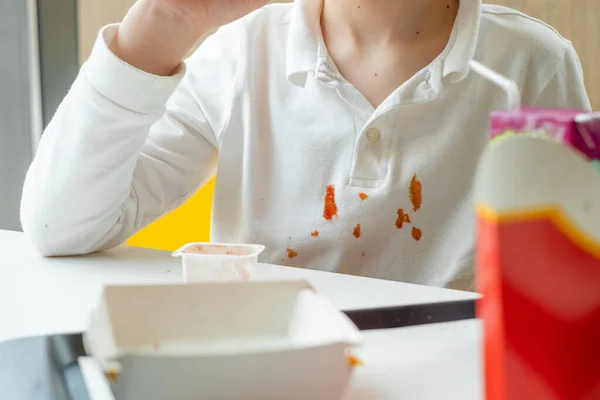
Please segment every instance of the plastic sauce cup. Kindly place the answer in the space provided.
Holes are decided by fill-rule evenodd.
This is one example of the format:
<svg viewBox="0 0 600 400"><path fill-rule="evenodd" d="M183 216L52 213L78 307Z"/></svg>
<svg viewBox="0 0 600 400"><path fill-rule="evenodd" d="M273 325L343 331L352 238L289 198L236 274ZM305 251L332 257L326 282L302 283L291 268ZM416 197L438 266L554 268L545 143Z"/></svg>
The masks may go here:
<svg viewBox="0 0 600 400"><path fill-rule="evenodd" d="M189 243L174 252L173 257L182 257L183 274L186 282L212 281L246 281L250 280L252 273L258 262L258 256L264 251L265 247L261 245L237 244L203 243Z"/></svg>

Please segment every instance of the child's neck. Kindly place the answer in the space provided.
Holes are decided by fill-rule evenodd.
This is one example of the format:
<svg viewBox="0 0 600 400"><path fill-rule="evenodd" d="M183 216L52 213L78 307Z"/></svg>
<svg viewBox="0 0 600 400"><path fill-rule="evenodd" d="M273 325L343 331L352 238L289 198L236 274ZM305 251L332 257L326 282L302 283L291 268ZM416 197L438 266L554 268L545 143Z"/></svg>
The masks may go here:
<svg viewBox="0 0 600 400"><path fill-rule="evenodd" d="M321 17L322 32L329 54L346 80L353 84L374 107L380 105L391 93L437 57L447 45L458 12L459 0L321 0L324 2Z"/></svg>
<svg viewBox="0 0 600 400"><path fill-rule="evenodd" d="M459 0L324 0L324 7L322 17L322 22L328 31L335 31L337 35L342 35L360 45L366 45L423 40L443 34L451 30L458 11Z"/></svg>

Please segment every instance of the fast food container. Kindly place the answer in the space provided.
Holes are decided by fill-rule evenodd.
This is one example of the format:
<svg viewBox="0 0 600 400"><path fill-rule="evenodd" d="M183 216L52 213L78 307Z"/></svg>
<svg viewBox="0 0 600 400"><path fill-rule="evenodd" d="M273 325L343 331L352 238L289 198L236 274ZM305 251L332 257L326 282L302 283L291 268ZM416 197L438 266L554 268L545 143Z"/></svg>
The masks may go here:
<svg viewBox="0 0 600 400"><path fill-rule="evenodd" d="M239 282L152 286L113 286L105 288L98 307L92 315L90 326L84 337L87 353L96 358L105 374L112 380L111 387L117 399L139 400L164 399L338 399L348 383L352 368L347 359L348 353L360 340L355 326L307 283L302 281L282 282Z"/></svg>

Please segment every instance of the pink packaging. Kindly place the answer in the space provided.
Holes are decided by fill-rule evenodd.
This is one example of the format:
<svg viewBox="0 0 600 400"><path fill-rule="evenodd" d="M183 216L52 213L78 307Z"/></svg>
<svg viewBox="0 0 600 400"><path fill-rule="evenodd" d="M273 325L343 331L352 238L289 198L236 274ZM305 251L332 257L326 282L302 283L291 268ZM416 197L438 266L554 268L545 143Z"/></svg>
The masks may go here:
<svg viewBox="0 0 600 400"><path fill-rule="evenodd" d="M491 112L490 123L490 129L491 139L508 132L535 134L545 135L560 143L567 145L586 155L590 159L600 159L600 114L594 114L579 110L524 107L513 110Z"/></svg>

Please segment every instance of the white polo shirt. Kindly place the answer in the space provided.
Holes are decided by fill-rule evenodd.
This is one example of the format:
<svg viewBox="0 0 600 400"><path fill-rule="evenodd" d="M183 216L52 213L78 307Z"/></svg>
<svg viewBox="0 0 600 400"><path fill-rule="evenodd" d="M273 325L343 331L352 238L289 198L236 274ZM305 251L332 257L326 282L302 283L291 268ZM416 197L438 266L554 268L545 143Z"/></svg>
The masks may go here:
<svg viewBox="0 0 600 400"><path fill-rule="evenodd" d="M316 1L299 0L292 4L271 5L227 26L208 39L175 76L166 78L146 74L117 59L106 47L118 27L109 25L102 31L90 57L43 136L25 184L22 207L23 228L44 255L85 253L114 246L157 218L180 205L218 171L212 221L212 240L222 242L253 242L268 246L260 261L423 284L471 290L473 283L474 216L471 203L473 178L480 154L488 141L488 113L506 106L503 92L468 70L472 58L516 80L523 92L523 104L591 108L583 84L581 67L571 43L545 24L509 9L481 4L479 0L463 0L447 50L374 109L356 89L342 77L329 57L320 34L319 13L309 11Z"/></svg>

